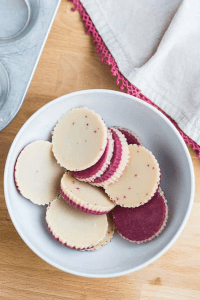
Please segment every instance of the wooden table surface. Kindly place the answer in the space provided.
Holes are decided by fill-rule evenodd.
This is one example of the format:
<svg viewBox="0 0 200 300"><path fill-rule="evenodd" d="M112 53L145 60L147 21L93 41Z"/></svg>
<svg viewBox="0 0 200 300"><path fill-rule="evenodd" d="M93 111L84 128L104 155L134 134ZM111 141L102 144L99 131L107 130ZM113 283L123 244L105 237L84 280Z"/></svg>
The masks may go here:
<svg viewBox="0 0 200 300"><path fill-rule="evenodd" d="M71 12L72 5L68 0L63 0L60 7L25 100L19 113L9 126L0 133L0 259L0 299L30 300L35 299L43 300L60 299L75 299L88 300L115 299L119 300L136 299L146 300L179 299L200 299L200 195L200 161L196 157L194 151L189 149L194 165L196 181L196 188L194 204L190 218L181 236L165 255L144 269L132 274L121 277L108 279L91 279L74 276L58 270L42 260L27 247L14 228L6 208L3 191L3 176L6 157L12 142L19 129L32 114L48 102L60 96L74 91L93 88L119 90L115 83L115 79L110 73L110 68L104 64L100 62L91 37L85 34L85 29L78 12Z"/></svg>

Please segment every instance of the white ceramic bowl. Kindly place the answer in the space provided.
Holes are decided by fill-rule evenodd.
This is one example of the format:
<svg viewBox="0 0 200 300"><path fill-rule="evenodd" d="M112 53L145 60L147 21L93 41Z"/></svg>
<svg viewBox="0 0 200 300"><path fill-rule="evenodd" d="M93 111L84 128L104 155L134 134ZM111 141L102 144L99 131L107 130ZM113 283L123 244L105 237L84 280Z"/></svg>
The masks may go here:
<svg viewBox="0 0 200 300"><path fill-rule="evenodd" d="M72 93L59 98L47 104L34 114L23 126L15 138L9 152L5 169L4 186L6 202L13 224L24 241L37 255L50 264L62 270L73 274L90 277L112 277L127 274L145 267L165 253L180 235L188 219L192 206L194 194L194 172L190 156L187 148L179 133L166 117L150 105L136 98L120 92L104 90L89 90ZM147 148L152 151L160 164L162 177L161 186L167 198L169 207L169 216L166 228L156 239L144 244L134 244L122 239L117 233L111 242L98 251L90 252L81 252L66 248L52 238L45 223L45 212L46 208L35 205L21 196L16 189L13 177L14 165L18 154L23 147L29 143L39 139L50 140L50 133L59 118L71 108L85 106L100 114L109 126L115 125L127 128L135 132Z"/></svg>

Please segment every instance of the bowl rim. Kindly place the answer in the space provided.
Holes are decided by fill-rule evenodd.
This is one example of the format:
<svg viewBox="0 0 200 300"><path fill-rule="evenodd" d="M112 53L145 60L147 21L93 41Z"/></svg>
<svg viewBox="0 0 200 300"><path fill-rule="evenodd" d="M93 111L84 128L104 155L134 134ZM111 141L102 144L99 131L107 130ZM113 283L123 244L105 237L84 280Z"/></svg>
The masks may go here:
<svg viewBox="0 0 200 300"><path fill-rule="evenodd" d="M182 232L187 222L190 215L193 203L195 190L195 181L194 170L192 160L190 154L184 141L178 130L176 128L169 120L166 116L157 109L151 105L131 95L116 91L104 89L88 89L74 92L64 95L53 100L46 104L34 113L22 126L15 137L12 143L7 156L4 173L4 190L5 200L10 217L15 228L20 236L29 248L42 259L49 264L54 267L65 272L75 275L91 278L109 278L116 277L129 274L144 268L156 260L164 254L174 243L178 238ZM26 239L23 233L18 226L13 215L9 200L7 182L8 172L11 156L12 158L12 153L19 138L28 125L31 123L34 118L45 110L50 106L64 99L72 97L78 95L88 94L89 93L102 93L118 95L130 99L139 103L147 107L152 110L162 118L172 129L181 143L185 152L188 162L190 171L191 183L191 190L188 208L184 218L179 228L176 233L167 245L158 253L153 257L142 264L138 266L125 271L109 273L110 274L91 274L78 271L73 271L61 266L47 258L28 241Z"/></svg>

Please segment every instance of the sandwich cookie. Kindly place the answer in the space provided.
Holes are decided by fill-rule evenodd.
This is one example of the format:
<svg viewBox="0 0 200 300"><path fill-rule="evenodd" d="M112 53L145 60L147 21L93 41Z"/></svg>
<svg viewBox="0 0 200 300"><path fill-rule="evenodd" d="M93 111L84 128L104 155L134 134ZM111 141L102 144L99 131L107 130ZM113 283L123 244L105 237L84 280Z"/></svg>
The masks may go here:
<svg viewBox="0 0 200 300"><path fill-rule="evenodd" d="M111 201L108 196L103 189L93 186L88 183L83 182L79 181L75 178L69 173L64 174L61 180L61 187L60 191L64 199L70 204L74 207L86 213L93 214L106 214L112 210L115 206L115 203Z"/></svg>
<svg viewBox="0 0 200 300"><path fill-rule="evenodd" d="M168 216L168 209L167 202L164 195L163 191L159 187L159 189L153 197L149 202L139 207L133 208L125 208L118 206L114 209L113 214L114 222L117 230L122 237L132 242L141 243L146 242L151 240L160 234L163 230L166 224Z"/></svg>
<svg viewBox="0 0 200 300"><path fill-rule="evenodd" d="M127 142L124 136L118 129L114 128L108 128L111 130L113 139L114 139L114 149L110 164L102 175L91 182L91 184L97 186L101 186L103 187L109 185L118 181L123 172L127 165L129 160L129 150Z"/></svg>
<svg viewBox="0 0 200 300"><path fill-rule="evenodd" d="M120 206L125 207L137 207L149 201L154 195L158 188L160 181L160 170L159 165L156 159L152 153L148 150L142 146L134 145L129 145L130 157L129 163L127 167L124 171L118 182L105 187L105 192L109 195L110 199Z"/></svg>
<svg viewBox="0 0 200 300"><path fill-rule="evenodd" d="M127 129L118 127L114 127L116 128L123 134L124 134L125 137L129 146L131 144L141 145L142 145L142 144L138 137L131 131Z"/></svg>
<svg viewBox="0 0 200 300"><path fill-rule="evenodd" d="M14 175L16 186L20 194L34 203L34 204L43 205L50 203L59 193L60 187L60 181L65 171L56 161L53 155L52 150L52 144L47 141L36 141L26 146L20 153L16 161Z"/></svg>
<svg viewBox="0 0 200 300"><path fill-rule="evenodd" d="M107 215L93 215L87 214L76 209L70 205L66 203L66 202L61 195L48 206L46 213L46 220L48 228L54 238L65 246L75 249L80 250L85 250L91 248L95 246L105 237L108 227Z"/></svg>
<svg viewBox="0 0 200 300"><path fill-rule="evenodd" d="M69 111L60 119L54 129L52 138L53 150L54 155L60 165L68 170L73 171L80 171L88 168L96 164L103 154L105 150L107 143L107 128L104 122L100 116L93 111L86 108L77 108Z"/></svg>

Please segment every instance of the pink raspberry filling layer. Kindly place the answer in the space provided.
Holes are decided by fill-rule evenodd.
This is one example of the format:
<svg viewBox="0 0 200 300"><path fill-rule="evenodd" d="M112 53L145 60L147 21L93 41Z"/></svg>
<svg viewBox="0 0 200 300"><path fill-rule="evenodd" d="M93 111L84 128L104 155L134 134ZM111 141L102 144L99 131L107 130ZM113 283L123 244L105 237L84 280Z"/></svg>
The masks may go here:
<svg viewBox="0 0 200 300"><path fill-rule="evenodd" d="M125 137L127 141L128 145L135 144L140 145L140 144L136 137L132 134L131 133L131 132L125 129L122 129L117 127L118 130L123 134L124 134Z"/></svg>
<svg viewBox="0 0 200 300"><path fill-rule="evenodd" d="M94 165L89 168L86 169L81 171L71 171L71 174L78 179L86 179L91 177L97 174L102 168L107 160L107 157L109 153L109 145L110 143L108 138L107 143L107 145L103 154L99 161Z"/></svg>
<svg viewBox="0 0 200 300"><path fill-rule="evenodd" d="M118 168L122 157L122 144L119 137L115 131L112 128L108 128L111 130L113 139L114 141L114 149L112 158L110 164L104 173L99 177L94 180L93 183L101 183L108 180L115 172Z"/></svg>
<svg viewBox="0 0 200 300"><path fill-rule="evenodd" d="M161 195L159 191L153 196L153 198L145 204L139 207L133 208L125 208L118 206L114 209L113 214L114 222L117 230L124 238L129 240L133 242L137 242L139 243L144 242L150 240L158 234L164 227L167 215L167 206L165 198Z"/></svg>

